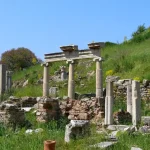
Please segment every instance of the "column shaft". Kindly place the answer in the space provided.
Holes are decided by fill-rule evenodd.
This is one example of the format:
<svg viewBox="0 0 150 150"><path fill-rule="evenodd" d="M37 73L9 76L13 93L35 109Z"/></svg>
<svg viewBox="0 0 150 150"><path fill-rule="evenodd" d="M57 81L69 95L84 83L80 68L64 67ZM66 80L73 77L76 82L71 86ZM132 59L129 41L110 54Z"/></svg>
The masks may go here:
<svg viewBox="0 0 150 150"><path fill-rule="evenodd" d="M105 106L105 124L108 125L113 124L113 104L114 100L113 95L113 82L107 82L106 85L106 91Z"/></svg>
<svg viewBox="0 0 150 150"><path fill-rule="evenodd" d="M44 69L43 80L43 96L49 96L49 69L48 65L46 65L48 66L44 65Z"/></svg>
<svg viewBox="0 0 150 150"><path fill-rule="evenodd" d="M127 112L129 112L132 116L132 89L131 84L128 84L127 87Z"/></svg>
<svg viewBox="0 0 150 150"><path fill-rule="evenodd" d="M98 60L96 60L96 98L100 98L103 97L103 82L102 69L102 62Z"/></svg>
<svg viewBox="0 0 150 150"><path fill-rule="evenodd" d="M6 65L4 64L0 64L0 95L4 93L6 89Z"/></svg>
<svg viewBox="0 0 150 150"><path fill-rule="evenodd" d="M140 88L140 83L136 81L133 80L132 83L132 123L133 125L137 125L141 120L141 103Z"/></svg>
<svg viewBox="0 0 150 150"><path fill-rule="evenodd" d="M67 62L69 63L69 72L68 85L68 97L72 99L74 99L75 94L74 87L74 62L72 61Z"/></svg>

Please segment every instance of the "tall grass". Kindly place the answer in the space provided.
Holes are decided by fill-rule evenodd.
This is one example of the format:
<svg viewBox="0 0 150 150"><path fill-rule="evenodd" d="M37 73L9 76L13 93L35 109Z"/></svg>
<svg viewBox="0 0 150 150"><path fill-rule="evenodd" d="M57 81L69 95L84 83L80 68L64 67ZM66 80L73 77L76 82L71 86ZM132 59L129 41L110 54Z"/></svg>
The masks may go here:
<svg viewBox="0 0 150 150"><path fill-rule="evenodd" d="M37 86L33 85L29 85L29 86L21 88L19 88L15 89L13 95L17 97L29 96L34 97L42 96L42 85L35 85Z"/></svg>

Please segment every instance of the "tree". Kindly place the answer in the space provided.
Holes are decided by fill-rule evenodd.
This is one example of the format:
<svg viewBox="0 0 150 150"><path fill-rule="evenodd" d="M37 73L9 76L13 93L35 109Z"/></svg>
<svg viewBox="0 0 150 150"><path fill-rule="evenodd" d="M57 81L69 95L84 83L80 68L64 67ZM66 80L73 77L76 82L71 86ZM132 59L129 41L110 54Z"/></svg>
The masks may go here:
<svg viewBox="0 0 150 150"><path fill-rule="evenodd" d="M139 25L136 31L132 33L132 36L133 38L144 32L146 29L145 24L141 25Z"/></svg>
<svg viewBox="0 0 150 150"><path fill-rule="evenodd" d="M2 55L1 59L3 63L7 64L8 68L12 70L17 70L25 68L33 65L35 63L31 62L33 61L33 59L37 60L37 58L33 52L26 48L22 47L16 49L12 49L4 52Z"/></svg>

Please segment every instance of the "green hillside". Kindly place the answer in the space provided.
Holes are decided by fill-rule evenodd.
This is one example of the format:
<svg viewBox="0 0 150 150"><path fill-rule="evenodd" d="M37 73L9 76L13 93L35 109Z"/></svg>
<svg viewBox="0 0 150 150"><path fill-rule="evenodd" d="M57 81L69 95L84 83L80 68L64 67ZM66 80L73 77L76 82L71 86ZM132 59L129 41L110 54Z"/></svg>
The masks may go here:
<svg viewBox="0 0 150 150"><path fill-rule="evenodd" d="M149 60L150 62L150 39L147 39L142 42L138 43L132 42L133 43L129 42L123 44L111 45L107 46L101 50L102 56L105 60L103 63L103 73L104 87L105 85L105 79L106 75L116 75L123 79L124 78L130 78L135 79L135 78L141 81L144 79L150 79L150 65ZM76 61L75 70L75 74L76 92L83 93L91 93L95 92L95 74L91 77L87 74L89 74L96 69L95 63L92 59L88 59L88 60L83 59L83 60ZM24 95L33 96L41 96L42 92L42 85L36 85L33 83L43 76L43 68L42 68L39 63L38 65L33 66L23 71L15 72L13 75L13 81L26 79L30 79L29 80L31 84L28 87L16 89L14 94L17 96L26 96ZM62 82L55 82L51 81L49 86L58 86L59 88L59 95L57 96L62 96L67 94L67 85ZM50 75L54 75L55 71L59 70L59 66L65 65L67 66L66 62L62 62L55 62L51 64L50 69ZM81 84L85 84L82 87Z"/></svg>

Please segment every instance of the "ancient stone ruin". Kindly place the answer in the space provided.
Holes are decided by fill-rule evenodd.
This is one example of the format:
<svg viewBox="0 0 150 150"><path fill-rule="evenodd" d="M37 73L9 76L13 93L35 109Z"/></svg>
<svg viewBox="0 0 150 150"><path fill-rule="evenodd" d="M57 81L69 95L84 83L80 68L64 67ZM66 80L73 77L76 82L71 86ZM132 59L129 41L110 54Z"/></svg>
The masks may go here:
<svg viewBox="0 0 150 150"><path fill-rule="evenodd" d="M4 103L3 102L0 106L0 123L4 123L6 125L10 125L14 127L17 125L19 126L24 124L25 122L25 113L23 109L22 111L20 107L19 109L18 106L14 104Z"/></svg>
<svg viewBox="0 0 150 150"><path fill-rule="evenodd" d="M6 64L2 64L1 62L0 67L0 95L2 95L6 90L10 90L12 85L12 80L11 75L12 77L12 71L8 71L7 68Z"/></svg>
<svg viewBox="0 0 150 150"><path fill-rule="evenodd" d="M104 117L104 104L102 76L102 62L103 60L100 53L100 48L104 47L104 43L100 42L98 43L92 43L88 44L89 49L87 50L78 50L78 46L77 45L65 46L60 47L63 52L61 53L45 54L45 63L43 64L44 68L43 83L43 96L49 96L49 90L48 92L49 86L48 82L49 80L49 74L48 76L49 68L49 63L56 61L61 61L65 60L68 63L69 67L68 86L68 95L69 99L75 99L75 91L74 72L74 62L76 59L91 58L96 62L96 99L94 103L95 104L96 104L96 100L98 100L98 104L99 106L94 109L98 109L96 113ZM73 101L67 101L69 102L65 106L61 105L62 109L64 106L65 112L62 113L68 114L68 117L72 122L75 118L77 125L73 126L71 121L67 126L66 124L66 130L65 137L66 141L69 141L70 137L70 135L72 135L74 130L75 130L74 135L78 129L78 124L80 127L80 120L84 120L82 125L81 128L82 131L85 126L87 120L88 123L90 118L91 120L93 111L90 112L89 104L85 102ZM62 72L61 76L63 80L64 78L64 72ZM61 71L64 71L64 68L61 68Z"/></svg>
<svg viewBox="0 0 150 150"><path fill-rule="evenodd" d="M123 117L126 119L128 119L125 117L129 116L129 112L132 117L132 123L133 125L137 125L141 120L141 104L140 87L140 83L138 81L132 80L124 80L129 82L126 82L127 88L127 109L128 113L126 113L124 113L124 115L126 114L126 116ZM117 82L119 79L118 77L110 76L109 75L106 79L107 84L106 85L106 90L105 107L105 123L106 125L110 125L113 124L113 109L114 97L113 86L113 82ZM119 115L120 113L120 116L123 112L121 114L121 112L117 114Z"/></svg>
<svg viewBox="0 0 150 150"><path fill-rule="evenodd" d="M38 101L37 106L36 104L37 111L36 113L37 121L42 122L47 122L51 120L58 120L60 117L60 113L59 104L58 100L53 99L51 98L41 97Z"/></svg>
<svg viewBox="0 0 150 150"><path fill-rule="evenodd" d="M133 125L137 125L141 120L140 109L141 104L140 99L141 99L140 92L140 86L139 82L129 79L125 79L122 83L126 90L127 107L126 111L121 110L113 115L113 110L114 98L117 94L113 91L117 90L112 88L120 82L119 77L111 76L106 77L106 97L104 97L103 88L102 67L102 63L103 59L101 56L100 50L105 44L100 42L98 43L92 43L88 44L89 49L85 50L78 50L78 46L76 45L64 46L60 47L63 52L49 54L45 54L45 63L43 64L44 68L43 83L43 96L49 96L49 83L48 85L49 77L49 64L56 61L66 61L69 65L68 88L68 100L60 102L60 108L63 115L67 116L69 120L73 121L76 120L77 122L81 120L89 121L90 120L100 120L105 117L105 125L111 125L114 123L114 119L118 124L123 122L122 117L124 120L132 122ZM74 61L77 59L82 59L84 58L92 58L96 63L96 97L86 101L82 100L75 100L75 93L74 70ZM70 135L74 128L71 122L66 126L66 135ZM64 67L61 67L61 80L64 80L66 76L64 73L65 69ZM67 140L66 136L65 137Z"/></svg>

